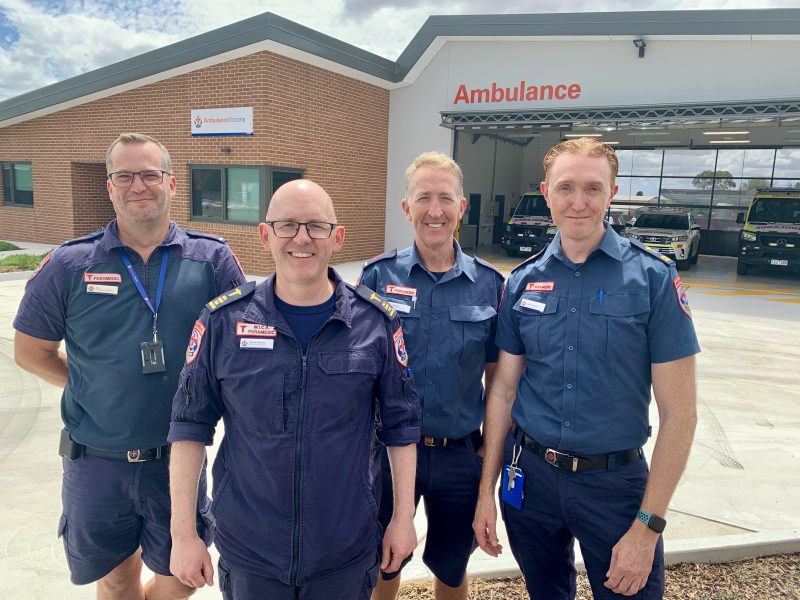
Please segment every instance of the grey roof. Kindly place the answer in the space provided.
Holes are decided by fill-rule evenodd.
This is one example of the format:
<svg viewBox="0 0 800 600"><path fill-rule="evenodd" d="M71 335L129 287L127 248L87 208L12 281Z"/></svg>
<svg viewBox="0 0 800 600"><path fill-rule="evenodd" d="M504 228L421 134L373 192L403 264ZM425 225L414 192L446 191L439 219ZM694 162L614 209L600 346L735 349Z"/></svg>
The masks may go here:
<svg viewBox="0 0 800 600"><path fill-rule="evenodd" d="M685 35L800 35L800 9L770 9L765 10L690 11L653 11L606 13L578 13L433 16L428 19L396 61L389 60L271 13L265 13L0 102L0 122L122 85L264 41L270 40L346 66L390 83L402 81L436 37L483 36L590 36L607 35L626 36Z"/></svg>

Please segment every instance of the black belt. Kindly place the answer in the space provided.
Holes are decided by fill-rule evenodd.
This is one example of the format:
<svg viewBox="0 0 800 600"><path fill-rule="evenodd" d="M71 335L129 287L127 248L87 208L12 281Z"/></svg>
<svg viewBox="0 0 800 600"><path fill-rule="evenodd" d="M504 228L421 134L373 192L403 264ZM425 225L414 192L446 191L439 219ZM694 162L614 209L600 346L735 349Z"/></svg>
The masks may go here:
<svg viewBox="0 0 800 600"><path fill-rule="evenodd" d="M641 449L637 448L627 450L616 453L593 455L576 455L556 450L542 445L534 439L523 433L523 446L553 466L565 470L575 472L593 470L607 470L610 466L622 466L637 460L643 456Z"/></svg>
<svg viewBox="0 0 800 600"><path fill-rule="evenodd" d="M470 442L474 450L478 450L484 443L479 429L461 438L451 438L443 437L439 438L427 436L422 436L420 443L426 446L453 447L458 446L467 446Z"/></svg>
<svg viewBox="0 0 800 600"><path fill-rule="evenodd" d="M142 462L161 459L169 455L169 444L155 448L123 451L109 451L92 448L87 446L83 446L83 454L87 456L92 456L105 458L124 459L130 462Z"/></svg>

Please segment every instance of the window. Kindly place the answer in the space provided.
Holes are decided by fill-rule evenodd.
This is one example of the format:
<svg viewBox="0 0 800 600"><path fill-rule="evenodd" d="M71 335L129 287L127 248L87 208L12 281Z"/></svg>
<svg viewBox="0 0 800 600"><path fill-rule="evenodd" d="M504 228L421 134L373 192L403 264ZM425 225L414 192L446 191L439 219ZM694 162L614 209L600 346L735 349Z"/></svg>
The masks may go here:
<svg viewBox="0 0 800 600"><path fill-rule="evenodd" d="M268 200L277 188L289 181L302 178L303 174L301 170L286 168L262 166L234 166L194 165L190 167L192 216L193 220L223 221L245 224L257 224L265 218Z"/></svg>
<svg viewBox="0 0 800 600"><path fill-rule="evenodd" d="M30 163L18 163L4 162L2 175L3 183L3 203L6 204L24 206L33 206L32 168Z"/></svg>

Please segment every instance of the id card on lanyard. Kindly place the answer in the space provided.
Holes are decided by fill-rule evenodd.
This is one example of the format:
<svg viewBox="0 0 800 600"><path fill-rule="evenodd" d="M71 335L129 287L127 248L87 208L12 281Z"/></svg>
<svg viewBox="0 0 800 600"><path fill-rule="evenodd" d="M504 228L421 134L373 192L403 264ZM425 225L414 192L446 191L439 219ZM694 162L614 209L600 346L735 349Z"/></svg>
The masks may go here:
<svg viewBox="0 0 800 600"><path fill-rule="evenodd" d="M157 373L166 371L165 359L163 343L158 338L158 331L157 327L158 311L163 291L169 253L169 248L165 247L163 251L156 295L155 306L151 301L138 275L132 265L130 259L124 249L120 248L120 257L132 279L138 292L153 316L152 339L140 342L142 369L143 374Z"/></svg>

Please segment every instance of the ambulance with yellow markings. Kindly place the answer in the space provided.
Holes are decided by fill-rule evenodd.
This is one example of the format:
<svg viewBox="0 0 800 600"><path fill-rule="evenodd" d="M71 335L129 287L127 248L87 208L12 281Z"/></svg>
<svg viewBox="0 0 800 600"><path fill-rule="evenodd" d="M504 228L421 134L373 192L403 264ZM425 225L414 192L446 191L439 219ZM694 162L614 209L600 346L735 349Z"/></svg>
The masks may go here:
<svg viewBox="0 0 800 600"><path fill-rule="evenodd" d="M750 266L758 266L800 272L800 189L792 188L767 188L757 190L749 209L737 215L737 223L743 225L739 237L737 274L746 275Z"/></svg>

